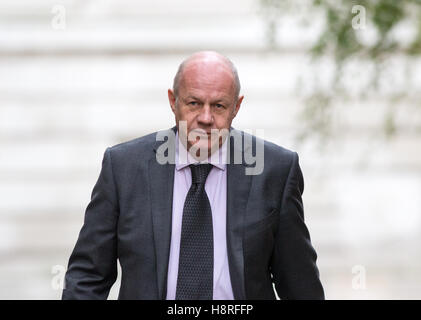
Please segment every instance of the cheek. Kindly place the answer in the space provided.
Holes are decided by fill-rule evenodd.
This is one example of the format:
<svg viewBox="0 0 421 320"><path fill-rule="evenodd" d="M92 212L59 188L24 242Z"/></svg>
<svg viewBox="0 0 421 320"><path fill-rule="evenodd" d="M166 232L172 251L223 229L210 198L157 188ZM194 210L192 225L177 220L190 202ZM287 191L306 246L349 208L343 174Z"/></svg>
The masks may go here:
<svg viewBox="0 0 421 320"><path fill-rule="evenodd" d="M190 110L184 109L182 108L178 110L177 116L177 120L180 121L186 121L187 125L188 129L189 128L193 126L197 115L193 112Z"/></svg>
<svg viewBox="0 0 421 320"><path fill-rule="evenodd" d="M227 128L228 128L232 120L232 116L230 112L225 113L227 114L219 115L215 116L214 120L215 120L216 127L220 129Z"/></svg>
<svg viewBox="0 0 421 320"><path fill-rule="evenodd" d="M186 108L182 106L177 108L177 118L180 120L185 120L189 118L189 113L187 108L186 110Z"/></svg>

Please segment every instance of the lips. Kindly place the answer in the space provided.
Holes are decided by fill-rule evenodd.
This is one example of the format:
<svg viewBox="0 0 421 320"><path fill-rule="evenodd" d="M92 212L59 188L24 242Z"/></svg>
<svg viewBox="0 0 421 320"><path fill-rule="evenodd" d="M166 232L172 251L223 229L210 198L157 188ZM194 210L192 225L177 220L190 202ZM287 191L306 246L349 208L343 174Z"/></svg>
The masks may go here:
<svg viewBox="0 0 421 320"><path fill-rule="evenodd" d="M197 136L205 136L210 137L211 135L210 131L209 133L204 131L198 130L194 130L190 132L192 133L190 134L193 134Z"/></svg>

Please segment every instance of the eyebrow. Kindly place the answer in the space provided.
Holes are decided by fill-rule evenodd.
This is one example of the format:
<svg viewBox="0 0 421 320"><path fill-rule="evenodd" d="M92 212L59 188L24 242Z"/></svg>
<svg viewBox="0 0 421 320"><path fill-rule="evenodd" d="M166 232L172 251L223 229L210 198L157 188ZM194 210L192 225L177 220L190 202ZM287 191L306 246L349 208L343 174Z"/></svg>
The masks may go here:
<svg viewBox="0 0 421 320"><path fill-rule="evenodd" d="M186 100L190 99L197 100L201 101L201 99L194 96L190 96L192 95L189 96L184 99Z"/></svg>
<svg viewBox="0 0 421 320"><path fill-rule="evenodd" d="M186 97L185 100L193 99L194 100L203 101L200 98L190 95ZM227 103L227 100L224 98L220 99L218 99L214 101L211 102L213 103L219 103L217 102Z"/></svg>

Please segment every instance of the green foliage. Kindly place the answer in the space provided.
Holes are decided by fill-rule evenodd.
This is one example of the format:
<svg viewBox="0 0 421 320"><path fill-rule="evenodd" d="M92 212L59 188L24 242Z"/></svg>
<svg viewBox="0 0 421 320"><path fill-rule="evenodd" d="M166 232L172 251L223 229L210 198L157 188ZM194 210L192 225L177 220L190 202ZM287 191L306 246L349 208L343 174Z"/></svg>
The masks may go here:
<svg viewBox="0 0 421 320"><path fill-rule="evenodd" d="M332 83L332 87L328 90L323 90L316 84L315 91L305 98L305 108L303 118L308 122L306 127L312 134L318 133L326 138L332 125L333 118L329 109L333 103L344 100L347 90L341 82L348 62L354 60L370 62L375 70L370 86L367 90L375 93L379 79L382 75L383 68L387 63L388 59L398 55L403 57L408 61L421 56L421 0L341 0L308 0L307 11L309 16L323 16L323 28L317 39L310 49L310 53L315 60L325 56L330 56L334 58L335 66L335 74ZM397 131L394 119L394 109L389 103L384 113L384 131L387 137L393 136ZM284 15L288 4L294 1L276 0L261 0L261 5L266 8L266 12L284 10ZM402 22L413 27L414 35L410 40L402 41L393 33ZM368 40L363 38L363 32L369 29L372 36ZM399 96L401 100L409 96L410 92L402 92ZM392 103L398 103L400 99L396 99ZM272 42L271 47L275 47Z"/></svg>
<svg viewBox="0 0 421 320"><path fill-rule="evenodd" d="M356 54L375 60L394 53L398 51L409 52L413 54L417 54L416 50L420 44L421 30L418 30L418 35L408 47L402 47L396 40L391 37L391 33L396 26L405 19L417 12L419 21L421 11L421 7L419 1L409 0L396 0L358 1L350 0L336 1L316 0L312 4L326 12L326 19L325 30L321 35L318 42L312 47L312 52L316 57L325 54L330 49L339 63ZM351 8L357 5L364 7L367 19L366 23L374 28L377 34L377 39L372 43L367 44L360 41L357 37L356 30L353 29L351 23L357 14L352 12Z"/></svg>

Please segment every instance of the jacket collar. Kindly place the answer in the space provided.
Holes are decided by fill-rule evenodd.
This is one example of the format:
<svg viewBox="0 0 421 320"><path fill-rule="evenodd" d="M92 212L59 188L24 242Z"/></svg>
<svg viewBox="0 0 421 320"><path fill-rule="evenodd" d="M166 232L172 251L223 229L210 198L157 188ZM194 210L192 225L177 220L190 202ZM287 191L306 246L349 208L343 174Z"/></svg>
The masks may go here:
<svg viewBox="0 0 421 320"><path fill-rule="evenodd" d="M234 298L242 300L246 298L244 272L243 239L242 240L245 213L247 209L250 188L252 179L250 175L246 175L244 161L237 163L232 155L238 154L243 158L244 154L242 150L244 133L230 127L230 139L228 139L229 160L227 164L227 217L226 230L229 268ZM154 155L148 162L151 208L156 255L157 277L158 294L160 299L166 299L168 269L172 222L172 210L175 164L160 165ZM166 136L173 141L166 140L167 143L175 143L175 134L178 128L174 127L161 132L162 136ZM165 149L160 147L165 141L161 140L154 143L153 149L157 155L164 155ZM170 158L175 157L175 153L171 155L166 155ZM245 151L250 147L246 146Z"/></svg>

